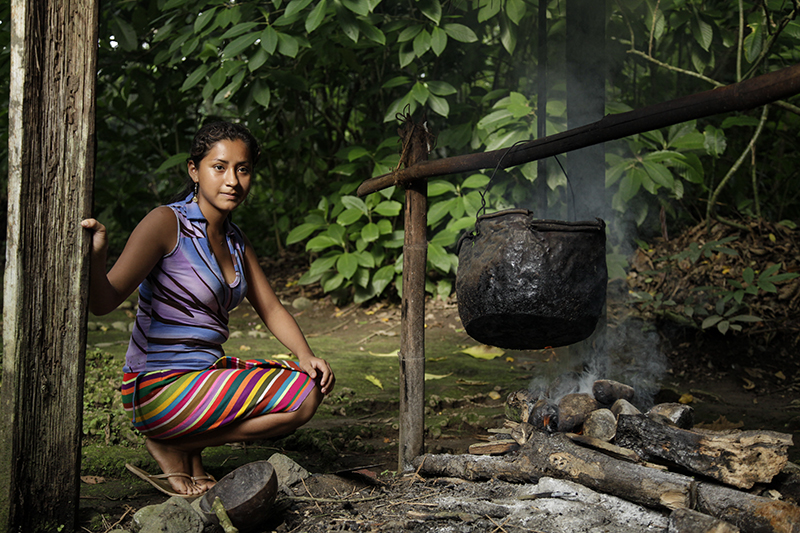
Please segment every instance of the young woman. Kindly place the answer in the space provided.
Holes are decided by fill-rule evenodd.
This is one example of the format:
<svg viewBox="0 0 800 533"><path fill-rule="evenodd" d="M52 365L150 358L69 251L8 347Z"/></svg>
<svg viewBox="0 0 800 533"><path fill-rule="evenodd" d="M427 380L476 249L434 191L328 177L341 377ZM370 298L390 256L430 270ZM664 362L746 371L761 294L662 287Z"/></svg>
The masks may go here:
<svg viewBox="0 0 800 533"><path fill-rule="evenodd" d="M193 186L184 200L154 209L135 228L114 267L106 274L107 235L105 227L94 219L83 220L81 226L92 233L90 309L95 315L107 314L139 287L139 307L124 366L123 403L132 416L134 427L146 437L146 447L164 473L152 476L129 464L127 468L167 494L194 497L208 490L215 482L202 466L201 451L209 446L274 437L288 433L310 420L325 395L333 389L335 378L327 362L314 356L294 318L280 303L258 262L251 243L230 219L231 212L243 202L249 192L255 164L260 154L257 141L244 126L223 122L206 125L195 135L187 167ZM297 357L298 362L237 359L224 354L222 345L228 337L228 314L246 297L270 331Z"/></svg>

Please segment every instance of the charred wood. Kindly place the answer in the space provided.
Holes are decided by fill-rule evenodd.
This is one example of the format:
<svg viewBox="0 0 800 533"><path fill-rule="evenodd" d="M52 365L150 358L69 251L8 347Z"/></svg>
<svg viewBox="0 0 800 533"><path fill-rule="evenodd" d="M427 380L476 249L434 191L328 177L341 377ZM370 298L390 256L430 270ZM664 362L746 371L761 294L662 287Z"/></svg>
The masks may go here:
<svg viewBox="0 0 800 533"><path fill-rule="evenodd" d="M790 533L800 533L800 507L787 502L770 499L749 494L749 493L709 483L698 483L697 492L697 510L718 518L738 527L742 532L753 533L767 532Z"/></svg>
<svg viewBox="0 0 800 533"><path fill-rule="evenodd" d="M696 511L685 509L677 509L670 514L669 520L668 533L737 533L741 530L726 522Z"/></svg>
<svg viewBox="0 0 800 533"><path fill-rule="evenodd" d="M521 422L525 423L529 422L530 410L539 398L527 389L523 389L517 391L511 392L507 398L505 405L505 414L508 419L515 422Z"/></svg>
<svg viewBox="0 0 800 533"><path fill-rule="evenodd" d="M516 483L533 483L546 476L574 481L594 490L610 494L644 506L663 510L692 509L730 523L745 533L800 533L800 507L786 502L772 500L711 483L699 482L688 476L659 470L619 460L596 451L583 448L574 444L563 434L547 435L537 430L517 452L503 456L447 455L423 455L414 460L414 466L420 475L456 477L472 481L495 478Z"/></svg>
<svg viewBox="0 0 800 533"><path fill-rule="evenodd" d="M495 478L511 482L530 483L546 476L574 481L594 490L609 493L645 506L664 509L693 508L694 502L695 481L686 476L657 470L636 464L618 460L597 451L580 447L574 444L563 434L548 435L541 432L534 432L526 443L515 453L503 456L448 455L424 455L414 460L414 465L422 475L458 477L472 481Z"/></svg>
<svg viewBox="0 0 800 533"><path fill-rule="evenodd" d="M700 474L740 488L750 488L757 482L768 482L783 469L788 460L788 448L793 443L790 435L769 431L740 431L732 433L691 431L673 427L643 415L620 415L617 425L616 444L631 449L647 460L661 459Z"/></svg>

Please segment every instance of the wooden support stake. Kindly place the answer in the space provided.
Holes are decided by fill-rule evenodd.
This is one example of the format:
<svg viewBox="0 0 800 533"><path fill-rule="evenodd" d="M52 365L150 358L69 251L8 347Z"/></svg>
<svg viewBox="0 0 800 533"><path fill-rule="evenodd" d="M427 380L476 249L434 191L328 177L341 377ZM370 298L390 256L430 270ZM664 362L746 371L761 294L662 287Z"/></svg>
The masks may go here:
<svg viewBox="0 0 800 533"><path fill-rule="evenodd" d="M419 180L407 187L405 200L404 221L405 225L403 267L401 344L399 358L400 405L398 471L405 471L411 469L411 461L424 452L424 387L425 355L424 332L426 267L427 259L427 180ZM400 132L403 141L403 156L400 161L408 166L426 160L431 142L430 135L423 123L415 124L406 116L406 122Z"/></svg>

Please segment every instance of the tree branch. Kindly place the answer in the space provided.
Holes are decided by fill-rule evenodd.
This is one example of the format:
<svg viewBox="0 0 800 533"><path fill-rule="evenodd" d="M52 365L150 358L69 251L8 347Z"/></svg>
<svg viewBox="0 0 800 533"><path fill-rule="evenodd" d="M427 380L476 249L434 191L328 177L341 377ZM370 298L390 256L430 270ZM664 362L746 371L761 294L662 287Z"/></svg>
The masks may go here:
<svg viewBox="0 0 800 533"><path fill-rule="evenodd" d="M711 221L713 206L722 189L741 165L751 149L753 148L762 130L767 118L768 114L769 105L765 105L763 109L761 118L753 136L747 146L714 191L707 206L706 219L707 230L709 230Z"/></svg>

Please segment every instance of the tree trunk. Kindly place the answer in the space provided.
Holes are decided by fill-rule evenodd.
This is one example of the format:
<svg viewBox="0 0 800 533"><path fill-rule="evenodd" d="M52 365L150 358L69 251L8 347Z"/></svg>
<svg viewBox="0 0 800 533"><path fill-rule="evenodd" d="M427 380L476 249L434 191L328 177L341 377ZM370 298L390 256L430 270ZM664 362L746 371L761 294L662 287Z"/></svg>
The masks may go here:
<svg viewBox="0 0 800 533"><path fill-rule="evenodd" d="M4 291L3 369L0 401L3 410L0 443L0 532L75 530L78 508L82 402L86 331L89 241L78 222L90 213L94 168L94 108L98 7L97 0L11 0L12 29L9 122L9 173L7 255Z"/></svg>

